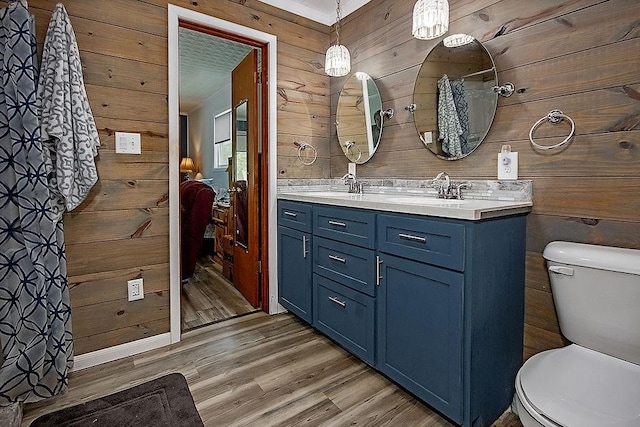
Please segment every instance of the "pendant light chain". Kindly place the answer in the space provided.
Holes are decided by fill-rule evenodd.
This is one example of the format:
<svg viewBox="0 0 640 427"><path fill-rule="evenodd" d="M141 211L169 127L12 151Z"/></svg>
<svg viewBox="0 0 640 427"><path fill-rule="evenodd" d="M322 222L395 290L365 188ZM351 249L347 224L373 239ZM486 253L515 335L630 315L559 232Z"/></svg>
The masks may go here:
<svg viewBox="0 0 640 427"><path fill-rule="evenodd" d="M337 19L336 24L336 45L340 45L339 33L340 29L341 22L340 15L341 9L340 4L340 0L337 0L336 15Z"/></svg>

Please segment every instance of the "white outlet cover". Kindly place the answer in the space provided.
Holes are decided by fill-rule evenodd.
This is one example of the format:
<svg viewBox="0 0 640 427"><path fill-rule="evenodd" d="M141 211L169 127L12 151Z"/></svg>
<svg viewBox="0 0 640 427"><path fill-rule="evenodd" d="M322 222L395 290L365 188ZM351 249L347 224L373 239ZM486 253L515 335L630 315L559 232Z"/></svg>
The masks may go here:
<svg viewBox="0 0 640 427"><path fill-rule="evenodd" d="M518 152L501 153L498 153L498 180L518 180ZM505 158L509 159L505 162Z"/></svg>
<svg viewBox="0 0 640 427"><path fill-rule="evenodd" d="M127 281L128 289L128 301L132 301L137 300L145 298L144 297L143 278L135 279Z"/></svg>
<svg viewBox="0 0 640 427"><path fill-rule="evenodd" d="M115 152L125 154L141 154L141 135L137 133L115 132Z"/></svg>

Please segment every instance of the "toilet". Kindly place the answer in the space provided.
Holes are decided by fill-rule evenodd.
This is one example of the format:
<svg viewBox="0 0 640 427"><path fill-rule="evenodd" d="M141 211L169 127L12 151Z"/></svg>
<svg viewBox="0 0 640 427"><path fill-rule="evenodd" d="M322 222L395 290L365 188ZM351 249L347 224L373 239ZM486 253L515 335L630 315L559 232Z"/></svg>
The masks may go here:
<svg viewBox="0 0 640 427"><path fill-rule="evenodd" d="M546 260L550 282L561 331L572 344L536 354L526 361L516 376L514 405L524 427L640 427L640 250L635 250L565 242L550 242L542 253Z"/></svg>

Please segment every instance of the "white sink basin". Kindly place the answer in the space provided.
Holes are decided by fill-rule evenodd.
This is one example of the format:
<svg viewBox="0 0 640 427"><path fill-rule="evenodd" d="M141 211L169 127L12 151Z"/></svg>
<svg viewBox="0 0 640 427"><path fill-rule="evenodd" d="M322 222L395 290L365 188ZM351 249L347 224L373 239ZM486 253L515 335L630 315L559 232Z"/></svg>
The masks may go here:
<svg viewBox="0 0 640 427"><path fill-rule="evenodd" d="M428 198L424 197L415 196L405 196L403 197L390 197L386 199L387 202L392 203L402 204L423 205L446 206L455 206L467 203L467 200L449 199Z"/></svg>
<svg viewBox="0 0 640 427"><path fill-rule="evenodd" d="M311 191L307 192L303 192L298 194L303 194L311 196L320 197L346 197L354 194L352 193L343 192L331 191Z"/></svg>

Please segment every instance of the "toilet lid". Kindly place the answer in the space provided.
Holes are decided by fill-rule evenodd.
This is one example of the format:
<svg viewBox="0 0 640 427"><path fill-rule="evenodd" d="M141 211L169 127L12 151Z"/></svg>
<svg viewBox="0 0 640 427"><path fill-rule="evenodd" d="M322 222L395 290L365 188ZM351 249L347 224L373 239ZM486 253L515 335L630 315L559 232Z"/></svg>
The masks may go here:
<svg viewBox="0 0 640 427"><path fill-rule="evenodd" d="M640 366L624 361L573 344L566 347L537 354L529 359L522 367L520 373L520 384L527 400L534 406L539 413L559 424L566 426L597 427L640 427Z"/></svg>

